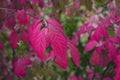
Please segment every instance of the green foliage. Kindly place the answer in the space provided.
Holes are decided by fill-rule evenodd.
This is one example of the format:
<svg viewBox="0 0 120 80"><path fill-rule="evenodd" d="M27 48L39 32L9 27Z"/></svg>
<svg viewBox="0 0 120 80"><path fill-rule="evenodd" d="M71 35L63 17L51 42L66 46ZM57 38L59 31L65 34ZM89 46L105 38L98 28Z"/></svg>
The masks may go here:
<svg viewBox="0 0 120 80"><path fill-rule="evenodd" d="M19 44L19 46L16 52L16 55L19 55L23 53L27 53L28 52L27 49L27 44L21 41L17 44Z"/></svg>
<svg viewBox="0 0 120 80"><path fill-rule="evenodd" d="M81 20L81 17L76 16L76 17L71 18L64 16L64 19L62 23L64 27L65 33L69 38L72 38L74 34L77 30L79 26L78 25L78 21Z"/></svg>
<svg viewBox="0 0 120 80"><path fill-rule="evenodd" d="M110 36L115 36L116 35L114 30L112 28L108 30L110 31L109 32Z"/></svg>
<svg viewBox="0 0 120 80"><path fill-rule="evenodd" d="M101 7L105 6L108 1L109 0L96 0L96 5L95 3L96 7Z"/></svg>
<svg viewBox="0 0 120 80"><path fill-rule="evenodd" d="M92 10L92 4L91 0L86 0L85 3L85 5L88 10Z"/></svg>

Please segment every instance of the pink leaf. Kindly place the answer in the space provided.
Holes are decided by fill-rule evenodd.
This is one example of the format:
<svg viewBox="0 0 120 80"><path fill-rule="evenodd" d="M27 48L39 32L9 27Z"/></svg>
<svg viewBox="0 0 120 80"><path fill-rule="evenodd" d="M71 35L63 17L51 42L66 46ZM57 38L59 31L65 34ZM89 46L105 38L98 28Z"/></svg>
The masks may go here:
<svg viewBox="0 0 120 80"><path fill-rule="evenodd" d="M108 34L107 28L106 30L105 26L102 26L102 22L100 25L99 23L98 29L102 35L102 36L106 38L106 37L110 36Z"/></svg>
<svg viewBox="0 0 120 80"><path fill-rule="evenodd" d="M115 60L116 66L119 67L120 67L120 55L118 55Z"/></svg>
<svg viewBox="0 0 120 80"><path fill-rule="evenodd" d="M96 66L98 66L100 64L100 60L99 57L100 59L100 54L99 54L95 51L94 51L91 58L91 62Z"/></svg>
<svg viewBox="0 0 120 80"><path fill-rule="evenodd" d="M94 70L91 68L87 68L86 72L87 71L89 73L87 77L89 79L87 80L92 80L94 76Z"/></svg>
<svg viewBox="0 0 120 80"><path fill-rule="evenodd" d="M87 26L86 30L89 35L90 35L92 31L94 28L93 26Z"/></svg>
<svg viewBox="0 0 120 80"><path fill-rule="evenodd" d="M31 0L33 6L39 5L41 9L44 7L44 0Z"/></svg>
<svg viewBox="0 0 120 80"><path fill-rule="evenodd" d="M0 50L3 50L4 48L4 46L2 42L0 40Z"/></svg>
<svg viewBox="0 0 120 80"><path fill-rule="evenodd" d="M39 23L39 20L36 20L32 27L29 27L29 38L32 45L35 51L41 59L43 62L45 57L46 45L45 34L45 30L44 29L40 30L42 25L42 23Z"/></svg>
<svg viewBox="0 0 120 80"><path fill-rule="evenodd" d="M95 49L94 48L97 44L98 43L94 40L91 41L90 41L86 44L85 51L87 52L93 50L91 49Z"/></svg>
<svg viewBox="0 0 120 80"><path fill-rule="evenodd" d="M20 32L21 40L22 38L23 42L29 42L29 37L27 31L26 31L23 29L21 29Z"/></svg>
<svg viewBox="0 0 120 80"><path fill-rule="evenodd" d="M120 69L118 65L115 69L115 74L116 72L114 79L115 80L120 80Z"/></svg>
<svg viewBox="0 0 120 80"><path fill-rule="evenodd" d="M104 44L103 44L100 46L96 47L96 50L98 54L102 54L104 50Z"/></svg>
<svg viewBox="0 0 120 80"><path fill-rule="evenodd" d="M8 29L14 29L14 27L16 23L14 13L13 11L5 11L5 24Z"/></svg>
<svg viewBox="0 0 120 80"><path fill-rule="evenodd" d="M49 19L48 22L49 23L53 25L55 27L57 27L61 29L62 30L63 30L63 26L57 21L54 19Z"/></svg>
<svg viewBox="0 0 120 80"><path fill-rule="evenodd" d="M109 53L112 58L112 59L116 58L116 57L118 54L118 50L114 44L110 42L107 42L105 45Z"/></svg>
<svg viewBox="0 0 120 80"><path fill-rule="evenodd" d="M104 31L102 33L102 29L101 26L98 26L97 28L91 37L91 40L96 40L98 43L102 38L102 36L103 38L105 34L105 37L107 33Z"/></svg>
<svg viewBox="0 0 120 80"><path fill-rule="evenodd" d="M20 78L25 77L26 73L24 66L20 64L18 64L18 59L15 59L14 66L14 71L16 75Z"/></svg>
<svg viewBox="0 0 120 80"><path fill-rule="evenodd" d="M68 62L67 51L66 53L67 49L67 39L64 34L60 28L57 28L60 26L54 26L54 24L50 22L49 23L49 27L48 25L49 31L49 35L51 43L51 46L56 56L56 60L55 60L57 64L59 64L62 68L66 69L68 66ZM55 24L57 24L56 22Z"/></svg>
<svg viewBox="0 0 120 80"><path fill-rule="evenodd" d="M84 24L84 25L80 27L78 31L79 35L81 35L86 29L86 24Z"/></svg>
<svg viewBox="0 0 120 80"><path fill-rule="evenodd" d="M70 80L78 80L77 76L73 75L71 77L70 75Z"/></svg>
<svg viewBox="0 0 120 80"><path fill-rule="evenodd" d="M26 14L24 9L20 10L18 10L16 14L19 24L24 25L25 25L29 24L30 20L28 16Z"/></svg>
<svg viewBox="0 0 120 80"><path fill-rule="evenodd" d="M111 42L116 44L120 44L120 38L118 37L111 37L109 38Z"/></svg>
<svg viewBox="0 0 120 80"><path fill-rule="evenodd" d="M71 43L68 44L68 45L70 49L73 61L77 67L80 65L80 53L77 47L76 47Z"/></svg>
<svg viewBox="0 0 120 80"><path fill-rule="evenodd" d="M27 66L31 65L32 63L30 59L29 58L25 58L25 60L24 58L22 63Z"/></svg>
<svg viewBox="0 0 120 80"><path fill-rule="evenodd" d="M42 10L43 6L44 8L44 0L38 0L38 4Z"/></svg>
<svg viewBox="0 0 120 80"><path fill-rule="evenodd" d="M74 4L71 6L75 7L75 9L79 8L80 6L80 0L75 0Z"/></svg>
<svg viewBox="0 0 120 80"><path fill-rule="evenodd" d="M111 58L108 53L103 52L103 54L99 54L100 56L99 60L100 58L100 62L99 66L104 67L108 65L108 64L111 60Z"/></svg>
<svg viewBox="0 0 120 80"><path fill-rule="evenodd" d="M32 5L36 6L37 4L37 0L33 0L31 1Z"/></svg>
<svg viewBox="0 0 120 80"><path fill-rule="evenodd" d="M99 54L95 51L94 51L91 58L92 63L96 66L106 67L105 66L111 61L111 57L107 54L109 53L104 52L101 54Z"/></svg>
<svg viewBox="0 0 120 80"><path fill-rule="evenodd" d="M19 39L16 31L14 29L9 36L9 40L11 45L15 50L18 46Z"/></svg>
<svg viewBox="0 0 120 80"><path fill-rule="evenodd" d="M21 5L27 6L27 0L21 0L19 1L23 4Z"/></svg>
<svg viewBox="0 0 120 80"><path fill-rule="evenodd" d="M32 64L31 63L31 62L29 58L25 58L21 59L22 58L18 59L18 57L15 57L14 64L13 63L14 72L17 76L17 77L21 78L26 76L26 69L25 71L26 67L27 67Z"/></svg>
<svg viewBox="0 0 120 80"><path fill-rule="evenodd" d="M72 43L77 46L79 43L79 37L77 31L72 39Z"/></svg>
<svg viewBox="0 0 120 80"><path fill-rule="evenodd" d="M117 28L117 36L119 36L120 38L120 28Z"/></svg>

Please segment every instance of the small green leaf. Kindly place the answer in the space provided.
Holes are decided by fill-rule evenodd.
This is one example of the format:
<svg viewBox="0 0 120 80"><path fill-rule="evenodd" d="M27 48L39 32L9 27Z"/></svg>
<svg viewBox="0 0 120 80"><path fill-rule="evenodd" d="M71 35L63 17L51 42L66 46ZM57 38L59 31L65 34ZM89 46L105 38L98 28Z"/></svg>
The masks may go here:
<svg viewBox="0 0 120 80"><path fill-rule="evenodd" d="M23 43L25 42L20 41L19 44L19 46L16 52L16 55L19 55L23 53L27 53L27 44Z"/></svg>
<svg viewBox="0 0 120 80"><path fill-rule="evenodd" d="M116 35L114 30L113 29L109 29L109 35L111 36L115 36Z"/></svg>

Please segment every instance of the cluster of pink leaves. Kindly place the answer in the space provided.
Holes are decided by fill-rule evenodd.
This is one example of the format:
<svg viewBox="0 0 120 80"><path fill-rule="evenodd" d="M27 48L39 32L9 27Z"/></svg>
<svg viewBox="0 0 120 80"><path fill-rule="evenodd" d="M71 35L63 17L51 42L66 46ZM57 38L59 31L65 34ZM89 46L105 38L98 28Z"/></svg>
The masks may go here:
<svg viewBox="0 0 120 80"><path fill-rule="evenodd" d="M117 8L115 12L111 10L110 15L106 17L101 21L100 22L97 18L96 20L96 15L94 16L87 22L82 26L80 28L76 33L73 39L69 40L67 36L64 34L64 30L62 25L57 21L53 19L49 19L44 22L44 20L40 19L42 18L37 16L38 19L33 19L30 15L34 13L34 10L30 10L32 9L26 11L19 6L17 5L24 5L22 6L26 7L29 5L27 0L14 0L8 4L4 4L8 1L6 0L3 1L3 6L6 7L7 5L11 5L10 7L14 9L20 9L22 10L17 10L17 12L5 10L4 13L5 21L5 25L11 32L9 36L9 41L13 49L17 49L19 47L19 43L21 40L26 43L31 43L32 46L35 52L37 53L43 63L44 62L53 59L59 66L65 69L68 67L68 55L67 51L70 50L73 61L77 67L80 65L80 53L77 47L79 43L79 38L82 34L87 33L89 37L90 40L88 42L85 47L85 53L90 52L88 51L94 50L93 54L92 52L91 62L96 66L106 67L109 62L114 61L116 62L116 66L115 73L116 73L115 80L119 80L119 72L120 74L119 67L120 67L119 62L119 51L118 47L120 43L120 26L119 28L120 15L117 14ZM14 66L14 71L16 75L20 78L25 76L26 74L26 70L25 70L28 66L32 64L31 60L27 58L21 58L15 57ZM41 9L42 9L44 5L44 1L42 0L31 0L30 3L35 6L39 5ZM73 9L77 10L77 8L81 6L78 4L80 4L79 0L76 0L72 7L68 8L67 12L71 9ZM89 75L88 79L92 80L93 76L95 74L93 70L88 70ZM82 80L82 77L70 76L71 80ZM111 36L109 33L109 29L112 29L110 28L114 29L115 35L116 36ZM0 49L2 50L4 49L4 45L0 40ZM47 53L47 48L48 48L50 47L52 48L51 52ZM31 19L33 20L33 24L29 24ZM93 22L98 25L96 26L92 25L92 21ZM0 30L3 25L4 24L0 23ZM102 79L105 80L111 80L111 79L107 77L108 78ZM113 27L115 23L119 27ZM70 13L66 13L66 15L69 15ZM27 29L25 29L25 26L27 26ZM0 13L2 13L1 9ZM0 17L0 21L2 21L1 19ZM45 25L43 24L48 23ZM21 30L20 31L20 32L17 31ZM26 14L28 13L29 15Z"/></svg>
<svg viewBox="0 0 120 80"><path fill-rule="evenodd" d="M1 1L3 9L0 10L0 22L1 20L0 27L0 33L4 33L5 29L6 30L10 31L8 33L9 38L8 36L9 43L11 46L12 47L11 50L13 50L14 55L15 55L16 52L14 52L15 51L18 49L20 45L20 41L22 41L26 43L29 43L29 38L27 30L28 27L25 27L30 25L30 21L32 17L28 15L33 15L35 11L29 8L28 9L28 5L40 6L41 10L42 9L44 5L44 1L42 0L30 0L32 1L24 0L11 0L13 1L8 0L4 0L2 1ZM16 58L12 60L14 60L14 62L11 62L13 63L14 73L20 78L24 77L26 74L26 68L30 65L32 64L30 59L26 57L25 57L22 55L24 58L21 59L19 55L19 57L15 56L13 56L13 58ZM5 49L6 47L2 41L0 41L0 52L1 50L4 54L6 51ZM11 66L2 65L2 66L6 66L8 68L5 70L11 69ZM5 37L6 36L7 38L7 34L5 32L5 36L2 37ZM7 73L10 72L9 70ZM6 7L9 6L9 8ZM0 78L3 79L3 78L4 77ZM29 3L30 1L30 5ZM13 64L9 64L11 65ZM9 80L8 78L7 80ZM12 56L12 53L11 54Z"/></svg>
<svg viewBox="0 0 120 80"><path fill-rule="evenodd" d="M87 34L89 39L88 42L85 47L85 53L86 53L93 50L93 52L91 58L91 62L96 66L100 66L104 68L105 67L111 62L115 62L116 61L117 68L116 66L115 73L116 75L114 79L117 80L119 80L120 78L118 75L119 75L119 67L118 69L119 60L118 56L120 55L119 49L120 43L120 35L119 37L120 33L119 34L120 30L120 16L119 12L116 12L120 10L117 8L113 8L113 6L110 12L111 13L107 15L109 16L105 16L102 20L98 20L99 16L100 17L99 15L95 15L90 18L90 20L84 24L80 28L76 33L73 39L72 38L72 43L73 41L75 45L78 45L79 43L79 37L82 35ZM111 28L114 33L114 35L111 35L109 30L110 30ZM106 78L105 80L107 80ZM93 23L90 23L91 22Z"/></svg>
<svg viewBox="0 0 120 80"><path fill-rule="evenodd" d="M87 68L87 70L86 71L90 74L87 76L87 80L93 80L93 76L94 77L98 80L101 80L100 78L100 74L96 73L95 73L93 69ZM71 75L70 78L70 80L84 80L83 76L81 75L75 76L77 75ZM104 77L102 80L112 80L112 79L108 77Z"/></svg>
<svg viewBox="0 0 120 80"><path fill-rule="evenodd" d="M12 48L11 49L13 48L15 50L19 47L19 43L21 39L22 41L27 43L28 42L29 42L28 32L22 27L19 27L19 25L16 25L16 22L15 15L11 16L12 14L13 13L5 12L5 17L6 19L5 24L7 28L11 31L9 35L9 38L8 39L10 44ZM27 66L31 64L31 60L27 58L21 59L20 59L17 57L16 56L14 60L14 64L13 66L15 74L20 78L25 76L26 74L26 70L25 70ZM28 25L28 23L31 21L28 21L28 17L26 15L24 10L18 10L20 11L16 12L16 16L18 21L21 26ZM4 44L0 41L0 49L4 51L6 50L4 50L5 48ZM20 29L20 33L17 32L18 29ZM12 66L10 66L5 70L7 70ZM20 18L18 15L19 13L21 16ZM4 28L3 25L2 27ZM5 66L4 64L3 66ZM12 79L11 77L10 79ZM12 17L9 17L10 16ZM23 17L25 18L22 18Z"/></svg>
<svg viewBox="0 0 120 80"><path fill-rule="evenodd" d="M0 58L0 70L1 68L0 72L3 72L1 74L3 75L0 75L0 80L4 79L3 78L8 80L12 80L12 76L10 72L9 71L9 67L11 67L12 62L7 60L6 60L8 56L9 55L5 53L3 54L0 52L1 57ZM2 42L0 42L0 51L2 50L6 49L5 48Z"/></svg>
<svg viewBox="0 0 120 80"><path fill-rule="evenodd" d="M80 62L80 54L78 50L75 46L76 45L73 45L71 41L65 36L62 25L60 25L60 23L53 19L49 19L48 21L47 19L48 25L43 27L42 29L42 27L44 23L40 22L40 20L35 20L34 24L32 25L34 26L29 27L29 29L30 41L34 49L43 62L51 58L55 58L55 62L63 68L66 69L68 66L68 62L67 49L68 47L71 51L72 58L74 62L77 65L75 66L79 66ZM52 47L51 53L47 54L49 55L45 54L46 53L46 49L50 46Z"/></svg>
<svg viewBox="0 0 120 80"><path fill-rule="evenodd" d="M41 18L35 19L29 15L33 15L34 11L35 10L29 10L28 8L26 12L23 8L22 10L21 7L21 6L18 7L17 4L19 5L23 5L25 7L28 5L27 0L23 0L17 1L19 0L13 0L13 2L9 2L9 4L5 4L6 1L8 3L6 0L2 2L4 3L3 6L5 7L8 5L10 5L13 10L13 11L9 10L1 11L4 13L5 19L5 25L10 31L9 38L9 42L12 48L16 51L20 44L20 42L21 40L26 43L31 43L34 50L37 53L40 58L42 62L50 60L50 59L54 59L57 64L61 67L65 69L68 67L68 56L69 52L68 54L67 52L69 48L71 52L71 56L76 66L79 66L80 64L80 53L76 46L70 41L64 33L63 26L57 21L53 19L51 19L47 20L47 26L44 26L44 22L41 22ZM26 71L25 69L31 64L32 64L30 59L26 58L22 58L22 60L19 55L19 57L15 56L14 63L13 67L14 69L15 74L20 78L24 77L26 75ZM31 3L33 5L39 5L42 9L44 5L44 4L43 0L32 0ZM50 53L48 53L47 54L46 49L51 46L52 48L52 49ZM2 42L0 42L0 49L4 49L4 46ZM30 24L30 20L33 20L33 24ZM14 11L14 9L19 9L21 10L17 10L17 12ZM24 27L27 26L27 29ZM14 3L16 4L13 4ZM21 4L18 4L19 3Z"/></svg>
<svg viewBox="0 0 120 80"><path fill-rule="evenodd" d="M26 70L25 69L30 66L32 65L30 64L32 64L30 59L28 58L24 58L23 54L20 59L20 55L18 59L18 57L15 57L15 60L13 65L15 74L20 78L23 77L25 77L26 73Z"/></svg>

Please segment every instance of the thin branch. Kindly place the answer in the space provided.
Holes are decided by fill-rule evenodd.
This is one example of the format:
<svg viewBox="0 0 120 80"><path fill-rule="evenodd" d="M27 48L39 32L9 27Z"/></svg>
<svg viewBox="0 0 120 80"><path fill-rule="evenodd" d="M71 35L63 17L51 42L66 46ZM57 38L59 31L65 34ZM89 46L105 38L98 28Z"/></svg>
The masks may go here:
<svg viewBox="0 0 120 80"><path fill-rule="evenodd" d="M9 10L14 11L16 9L4 8L0 8L0 10Z"/></svg>

